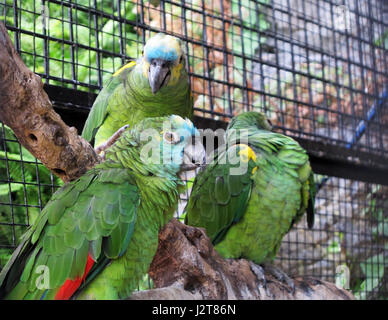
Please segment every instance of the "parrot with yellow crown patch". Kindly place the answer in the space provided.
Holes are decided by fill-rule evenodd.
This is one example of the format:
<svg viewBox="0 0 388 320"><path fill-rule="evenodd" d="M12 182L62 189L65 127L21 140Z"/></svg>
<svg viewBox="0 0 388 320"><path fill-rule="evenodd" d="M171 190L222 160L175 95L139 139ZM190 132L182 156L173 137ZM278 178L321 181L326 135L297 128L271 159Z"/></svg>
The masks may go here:
<svg viewBox="0 0 388 320"><path fill-rule="evenodd" d="M162 33L158 33L146 42L142 56L135 61L130 62L116 71L98 95L89 114L82 132L82 137L96 146L103 144L121 128L126 125L132 126L144 118L165 116L174 114L191 119L193 112L193 99L189 83L189 78L185 66L185 56L184 43L178 38Z"/></svg>
<svg viewBox="0 0 388 320"><path fill-rule="evenodd" d="M226 147L217 149L214 159L196 177L186 209L185 221L188 225L205 228L217 251L225 258L245 258L263 266L280 280L284 281L294 290L293 281L279 269L270 264L275 258L284 236L307 210L307 220L309 228L313 227L315 190L314 178L306 151L292 138L271 131L272 127L270 123L262 113L254 112L246 112L233 118L228 125L226 133ZM264 275L262 266L252 265L252 270L263 279Z"/></svg>

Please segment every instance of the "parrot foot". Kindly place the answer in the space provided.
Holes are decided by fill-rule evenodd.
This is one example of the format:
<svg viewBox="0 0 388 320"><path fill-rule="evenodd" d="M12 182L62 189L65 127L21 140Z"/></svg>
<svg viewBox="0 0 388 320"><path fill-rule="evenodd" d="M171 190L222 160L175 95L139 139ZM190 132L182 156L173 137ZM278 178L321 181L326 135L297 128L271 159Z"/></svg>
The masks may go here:
<svg viewBox="0 0 388 320"><path fill-rule="evenodd" d="M105 160L105 150L115 143L115 142L129 126L129 124L126 125L122 127L118 130L105 142L99 145L95 148L95 152L98 154L102 153L103 151L102 159Z"/></svg>
<svg viewBox="0 0 388 320"><path fill-rule="evenodd" d="M251 271L255 274L259 284L258 289L260 293L260 287L264 288L265 291L267 296L269 296L270 295L267 289L267 283L264 270L261 266L256 264L251 261L249 261Z"/></svg>
<svg viewBox="0 0 388 320"><path fill-rule="evenodd" d="M262 264L263 269L269 273L273 276L279 281L285 284L289 287L289 291L293 296L295 292L295 284L294 282L285 272L271 264L264 263L266 264Z"/></svg>

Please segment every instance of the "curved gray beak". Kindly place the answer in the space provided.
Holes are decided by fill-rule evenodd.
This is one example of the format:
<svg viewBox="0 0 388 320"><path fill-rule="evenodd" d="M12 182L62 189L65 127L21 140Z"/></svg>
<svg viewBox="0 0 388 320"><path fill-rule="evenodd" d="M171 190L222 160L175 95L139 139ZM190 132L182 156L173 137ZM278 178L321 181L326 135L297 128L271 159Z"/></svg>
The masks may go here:
<svg viewBox="0 0 388 320"><path fill-rule="evenodd" d="M199 137L194 137L191 143L187 144L185 148L184 149L183 164L181 166L180 171L189 171L197 169L197 168L205 165L206 163L206 154L205 149Z"/></svg>
<svg viewBox="0 0 388 320"><path fill-rule="evenodd" d="M159 59L153 59L150 65L149 72L149 82L151 89L152 93L154 94L159 91L162 87L168 83L171 74L170 69L170 65L165 60Z"/></svg>

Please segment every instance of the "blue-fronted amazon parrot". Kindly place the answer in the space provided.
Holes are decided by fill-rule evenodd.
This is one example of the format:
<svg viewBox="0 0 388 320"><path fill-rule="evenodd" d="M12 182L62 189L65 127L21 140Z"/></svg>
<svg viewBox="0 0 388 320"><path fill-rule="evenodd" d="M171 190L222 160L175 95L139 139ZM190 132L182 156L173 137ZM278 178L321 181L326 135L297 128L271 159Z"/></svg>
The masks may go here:
<svg viewBox="0 0 388 320"><path fill-rule="evenodd" d="M193 99L189 83L189 78L185 66L185 55L184 44L180 39L166 34L159 33L147 41L144 47L143 55L135 61L131 61L114 73L97 97L86 121L82 134L83 138L97 146L105 142L120 128L126 125L132 126L143 119L149 117L160 117L174 114L184 117L191 118L193 113Z"/></svg>
<svg viewBox="0 0 388 320"><path fill-rule="evenodd" d="M228 125L225 137L226 147L217 149L214 159L196 177L186 209L185 222L190 225L205 228L217 251L225 258L245 258L257 264L267 264L273 262L284 236L306 211L309 228L313 227L315 189L314 180L308 156L303 148L292 138L271 131L272 126L261 112L246 112L233 118Z"/></svg>
<svg viewBox="0 0 388 320"><path fill-rule="evenodd" d="M127 298L137 286L139 280L148 270L158 245L158 232L173 216L176 209L180 190L184 185L178 174L185 170L191 170L203 161L205 154L204 149L198 138L199 133L190 120L175 116L148 118L126 131L106 153L106 160L90 170L78 179L63 186L52 197L33 226L29 227L11 258L0 274L0 297L4 299L116 299Z"/></svg>

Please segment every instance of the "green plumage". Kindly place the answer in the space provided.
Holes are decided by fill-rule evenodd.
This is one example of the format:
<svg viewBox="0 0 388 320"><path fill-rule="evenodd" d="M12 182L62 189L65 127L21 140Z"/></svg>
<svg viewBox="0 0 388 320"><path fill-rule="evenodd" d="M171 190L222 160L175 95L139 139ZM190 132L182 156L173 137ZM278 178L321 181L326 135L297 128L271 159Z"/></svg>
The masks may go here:
<svg viewBox="0 0 388 320"><path fill-rule="evenodd" d="M186 223L193 226L205 228L217 251L225 258L245 258L258 263L269 262L273 260L280 246L282 239L296 221L300 220L307 208L308 224L312 228L315 191L314 193L313 175L306 152L292 138L270 131L271 127L263 115L255 112L248 112L232 119L226 133L227 146L225 150L219 149L213 162L197 175L186 210Z"/></svg>
<svg viewBox="0 0 388 320"><path fill-rule="evenodd" d="M0 274L0 297L8 299L54 299L60 288L68 278L72 280L83 277L88 255L92 258L94 264L84 283L74 296L81 299L116 299L128 297L148 269L157 248L158 240L158 233L165 223L173 216L183 183L178 177L179 169L182 163L184 148L189 138L185 136L181 142L174 144L167 155L177 154L169 164L158 164L146 165L140 158L141 147L148 142L141 139L141 132L145 129L154 129L153 141L160 144L162 151L165 144L170 148L171 142L167 143L161 135L163 128L163 122L169 122L172 131L179 130L182 125L188 128L188 122L179 117L145 119L132 129L126 131L123 135L106 153L106 161L98 165L77 180L65 185L55 193L33 226L28 229L10 260ZM42 278L43 272L42 267L48 269L47 278Z"/></svg>
<svg viewBox="0 0 388 320"><path fill-rule="evenodd" d="M162 53L166 46L171 48L176 51L177 57L176 61L168 62L170 66L170 78L167 84L161 87L160 90L153 94L150 85L150 75L148 72L151 61L147 61L146 54L135 61L130 62L115 73L99 94L92 108L84 127L82 135L87 141L92 142L94 139L94 145L96 146L109 139L118 129L127 124L132 126L145 118L167 116L173 114L191 118L193 111L193 100L189 84L188 74L185 68L183 56L184 54L183 43L175 37L159 34L153 38L153 42L160 43L160 50Z"/></svg>

